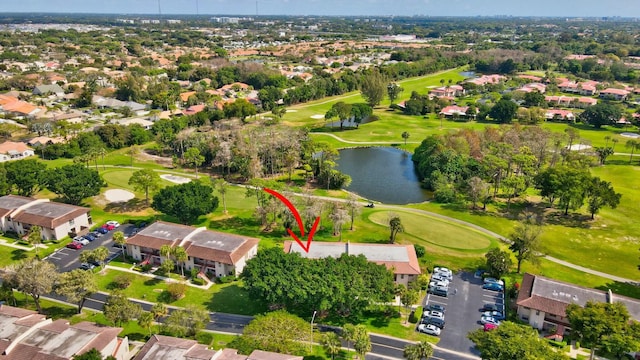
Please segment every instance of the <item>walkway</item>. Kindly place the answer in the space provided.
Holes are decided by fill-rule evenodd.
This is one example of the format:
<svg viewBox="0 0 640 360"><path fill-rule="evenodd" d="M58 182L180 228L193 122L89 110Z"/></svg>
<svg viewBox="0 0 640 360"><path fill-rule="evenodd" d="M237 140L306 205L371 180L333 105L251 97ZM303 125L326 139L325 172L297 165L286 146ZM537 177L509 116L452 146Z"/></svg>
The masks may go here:
<svg viewBox="0 0 640 360"><path fill-rule="evenodd" d="M208 279L203 279L208 284L204 285L199 285L193 284L188 281L183 281L171 278L153 274L149 273L146 273L134 270L133 269L135 265L132 265L131 268L125 268L116 266L106 265L104 269L107 269L125 272L150 278L167 281L168 282L178 283L182 283L189 286L206 290L210 288L214 283L207 280Z"/></svg>
<svg viewBox="0 0 640 360"><path fill-rule="evenodd" d="M331 133L321 132L312 133L312 134L323 135L331 137L340 142L348 144L373 145L380 144L393 144L404 143L404 141L367 141L369 142L352 141L343 139ZM407 141L407 144L419 144L422 142L415 142Z"/></svg>

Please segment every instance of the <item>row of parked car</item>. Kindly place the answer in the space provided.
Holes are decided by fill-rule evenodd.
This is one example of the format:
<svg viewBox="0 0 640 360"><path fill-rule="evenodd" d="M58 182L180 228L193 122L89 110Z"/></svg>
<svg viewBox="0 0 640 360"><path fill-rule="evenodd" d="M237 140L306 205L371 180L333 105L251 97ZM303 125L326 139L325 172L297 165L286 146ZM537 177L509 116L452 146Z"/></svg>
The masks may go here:
<svg viewBox="0 0 640 360"><path fill-rule="evenodd" d="M119 222L115 221L108 221L103 225L95 230L85 235L81 236L76 236L71 243L66 245L67 248L79 250L93 241L97 240L99 237L120 226Z"/></svg>
<svg viewBox="0 0 640 360"><path fill-rule="evenodd" d="M496 328L505 318L504 305L492 304L485 304L481 309L482 314L479 322L483 325L484 331L489 331ZM501 280L489 277L483 278L483 289L497 292L504 293L504 282Z"/></svg>
<svg viewBox="0 0 640 360"><path fill-rule="evenodd" d="M453 275L452 271L445 267L435 267L428 287L428 292L434 295L446 297L448 296L450 282L452 281Z"/></svg>

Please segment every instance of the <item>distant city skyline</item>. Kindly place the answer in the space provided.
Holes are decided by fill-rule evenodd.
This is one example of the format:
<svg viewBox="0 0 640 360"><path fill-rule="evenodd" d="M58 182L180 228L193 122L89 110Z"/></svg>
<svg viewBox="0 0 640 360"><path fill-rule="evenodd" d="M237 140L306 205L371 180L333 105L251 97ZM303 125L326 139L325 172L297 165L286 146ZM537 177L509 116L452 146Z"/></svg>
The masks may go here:
<svg viewBox="0 0 640 360"><path fill-rule="evenodd" d="M35 12L129 14L168 15L172 14L227 15L242 15L246 16L261 15L378 16L392 15L403 16L496 16L500 15L517 16L562 17L640 17L640 0L539 0L535 1L525 0L339 0L148 0L23 0L17 1L3 0L0 12L19 12L24 13Z"/></svg>

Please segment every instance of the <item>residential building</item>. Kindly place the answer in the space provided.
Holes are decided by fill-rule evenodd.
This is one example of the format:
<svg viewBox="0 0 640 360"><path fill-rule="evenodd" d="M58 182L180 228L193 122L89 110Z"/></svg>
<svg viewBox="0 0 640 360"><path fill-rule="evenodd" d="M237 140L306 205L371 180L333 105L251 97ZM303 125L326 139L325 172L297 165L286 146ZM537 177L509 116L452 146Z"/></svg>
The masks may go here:
<svg viewBox="0 0 640 360"><path fill-rule="evenodd" d="M116 336L121 332L123 328L109 327L87 322L82 322L72 325L65 318L53 321L34 311L22 309L0 304L0 360L21 360L25 359L42 360L70 360L76 355L80 355L94 348L100 352L103 357L113 356L118 360L126 360L130 359L128 339Z"/></svg>
<svg viewBox="0 0 640 360"><path fill-rule="evenodd" d="M42 96L55 95L55 96L60 98L64 96L65 94L64 90L57 84L50 84L48 85L40 85L36 86L33 90L33 94Z"/></svg>
<svg viewBox="0 0 640 360"><path fill-rule="evenodd" d="M20 235L25 235L33 225L39 225L42 229L42 238L48 240L59 240L71 234L78 234L88 230L92 224L92 220L89 212L89 208L54 202L52 202L47 199L37 199L13 195L7 195L0 198L0 229L5 232L9 231L18 233Z"/></svg>
<svg viewBox="0 0 640 360"><path fill-rule="evenodd" d="M575 116L572 112L568 110L554 109L547 109L545 112L545 119L548 120L558 120L574 122L575 120Z"/></svg>
<svg viewBox="0 0 640 360"><path fill-rule="evenodd" d="M479 86L483 86L489 84L497 84L501 82L506 80L506 76L495 74L491 74L493 75L483 75L477 78L471 79L466 81L466 83L472 83Z"/></svg>
<svg viewBox="0 0 640 360"><path fill-rule="evenodd" d="M54 138L45 136L40 136L32 139L27 142L28 145L36 147L60 143L64 143L65 140L63 138L57 137Z"/></svg>
<svg viewBox="0 0 640 360"><path fill-rule="evenodd" d="M0 146L0 162L3 162L23 159L34 155L34 150L28 146L24 143L20 142L4 141Z"/></svg>
<svg viewBox="0 0 640 360"><path fill-rule="evenodd" d="M452 106L447 106L442 109L439 114L440 114L446 117L468 117L467 112L469 108L468 106L464 106L450 105ZM469 117L475 117L475 114L473 114ZM478 112L477 108L476 110L476 114Z"/></svg>
<svg viewBox="0 0 640 360"><path fill-rule="evenodd" d="M536 329L566 328L570 327L566 314L566 309L569 304L575 304L583 306L589 301L614 303L619 302L623 303L629 312L632 319L640 320L640 300L630 298L618 295L611 292L587 288L536 275L525 273L521 284L516 302L517 306L517 314L519 319L527 322Z"/></svg>
<svg viewBox="0 0 640 360"><path fill-rule="evenodd" d="M205 345L199 344L195 340L185 339L159 335L153 335L145 344L132 360L153 360L160 359L183 360L303 360L302 356L289 355L259 350L255 350L249 355L242 355L237 353L237 350L233 349L210 350Z"/></svg>
<svg viewBox="0 0 640 360"><path fill-rule="evenodd" d="M184 248L188 255L188 259L185 264L186 270L197 269L202 275L207 274L211 277L218 277L230 275L235 276L241 273L247 261L256 255L259 239L209 230L203 227L199 228L159 221L150 225L127 240L127 253L135 259L144 263L159 265L166 259L160 255L160 249L164 244L173 248L179 246Z"/></svg>
<svg viewBox="0 0 640 360"><path fill-rule="evenodd" d="M527 93L536 91L542 94L544 94L546 90L546 85L539 83L529 83L516 90Z"/></svg>
<svg viewBox="0 0 640 360"><path fill-rule="evenodd" d="M128 107L137 115L143 115L146 111L146 105L131 101L126 102L113 98L106 98L95 94L92 98L92 103L97 106L101 108L105 108L120 109L124 107Z"/></svg>
<svg viewBox="0 0 640 360"><path fill-rule="evenodd" d="M596 86L600 84L599 82L595 81L575 82L566 80L558 84L559 89L564 92L575 93L586 96L595 96L598 92Z"/></svg>
<svg viewBox="0 0 640 360"><path fill-rule="evenodd" d="M440 97L452 98L465 95L465 91L463 87L459 85L453 85L449 86L445 86L432 89L429 91L429 95L431 98L435 97L442 98Z"/></svg>
<svg viewBox="0 0 640 360"><path fill-rule="evenodd" d="M297 242L284 241L284 251L287 253L298 253L302 257L315 259L329 257L338 257L343 254L354 255L356 256L361 255L365 256L369 261L386 267L394 273L394 279L397 284L402 284L406 285L417 278L421 273L420 266L413 245L387 244L377 244L341 242L313 242L307 253Z"/></svg>
<svg viewBox="0 0 640 360"><path fill-rule="evenodd" d="M611 99L621 101L626 100L627 96L629 95L629 91L621 89L610 88L606 88L608 89L603 90L599 93L600 98Z"/></svg>

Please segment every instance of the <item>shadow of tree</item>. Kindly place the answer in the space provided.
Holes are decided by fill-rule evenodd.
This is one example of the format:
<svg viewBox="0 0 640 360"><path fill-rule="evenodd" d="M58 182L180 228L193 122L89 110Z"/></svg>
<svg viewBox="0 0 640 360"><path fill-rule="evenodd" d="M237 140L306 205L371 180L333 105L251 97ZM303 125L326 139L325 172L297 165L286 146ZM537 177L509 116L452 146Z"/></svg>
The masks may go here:
<svg viewBox="0 0 640 360"><path fill-rule="evenodd" d="M145 342L147 338L147 336L148 335L136 332L134 333L128 333L127 336L130 341L138 341Z"/></svg>
<svg viewBox="0 0 640 360"><path fill-rule="evenodd" d="M12 251L11 252L11 259L15 261L23 260L29 257L27 251L20 249L16 249Z"/></svg>
<svg viewBox="0 0 640 360"><path fill-rule="evenodd" d="M595 288L597 289L605 291L611 290L614 294L618 294L638 299L640 299L640 287L638 283L628 283L612 281L612 282L608 283L605 285L597 287Z"/></svg>
<svg viewBox="0 0 640 360"><path fill-rule="evenodd" d="M43 313L52 319L55 320L63 318L70 318L77 314L77 308L75 307L70 308L68 307L53 306L49 307L43 308Z"/></svg>
<svg viewBox="0 0 640 360"><path fill-rule="evenodd" d="M149 279L144 281L144 285L147 286L154 286L159 284L163 282L163 280L155 278L151 278Z"/></svg>
<svg viewBox="0 0 640 360"><path fill-rule="evenodd" d="M112 202L105 206L104 211L114 213L135 212L140 211L146 209L148 207L144 199L135 198L125 202Z"/></svg>
<svg viewBox="0 0 640 360"><path fill-rule="evenodd" d="M217 292L213 294L205 304L207 310L215 312L229 312L244 315L253 315L265 312L268 310L267 304L263 303L263 301L255 298L251 298L247 290L235 283L224 287Z"/></svg>

